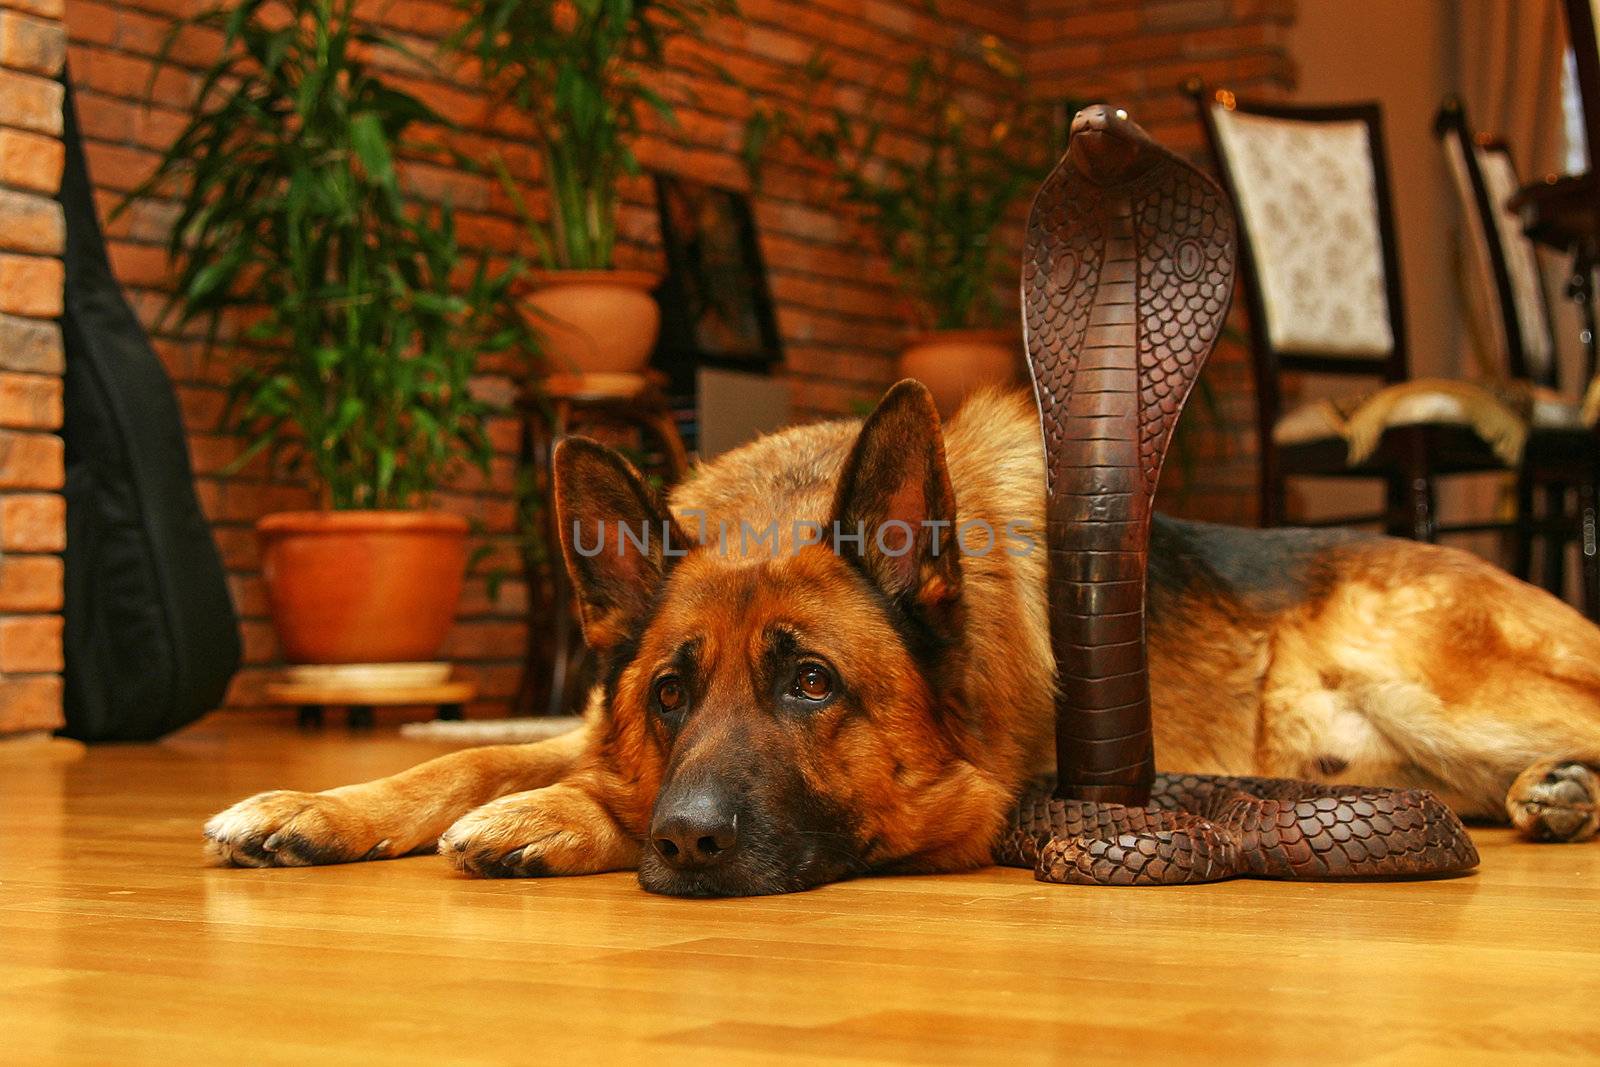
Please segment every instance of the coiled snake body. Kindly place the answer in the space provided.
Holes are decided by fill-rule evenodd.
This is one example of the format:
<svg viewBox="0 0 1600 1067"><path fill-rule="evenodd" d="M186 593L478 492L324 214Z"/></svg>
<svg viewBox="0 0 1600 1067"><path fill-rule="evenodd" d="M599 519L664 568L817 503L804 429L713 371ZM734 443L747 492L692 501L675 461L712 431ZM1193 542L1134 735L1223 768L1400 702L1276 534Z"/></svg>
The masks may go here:
<svg viewBox="0 0 1600 1067"><path fill-rule="evenodd" d="M1140 885L1200 883L1240 876L1306 880L1413 877L1467 870L1478 864L1477 852L1453 813L1428 791L1329 786L1283 779L1194 775L1156 775L1149 805L1140 807L1056 798L1047 784L1026 791L995 851L996 863L1033 869L1041 880L1062 883Z"/></svg>
<svg viewBox="0 0 1600 1067"><path fill-rule="evenodd" d="M994 852L998 863L1032 867L1041 880L1093 884L1180 884L1246 875L1301 879L1409 877L1462 871L1477 865L1477 853L1456 816L1427 791L1332 786L1278 779L1154 774L1144 623L1150 516L1156 484L1177 417L1220 333L1233 289L1236 241L1232 212L1217 184L1187 162L1161 148L1121 112L1097 105L1076 115L1067 154L1042 186L1029 215L1022 279L1024 331L1045 446L1051 631L1059 682L1057 713L1058 784L1027 789Z"/></svg>

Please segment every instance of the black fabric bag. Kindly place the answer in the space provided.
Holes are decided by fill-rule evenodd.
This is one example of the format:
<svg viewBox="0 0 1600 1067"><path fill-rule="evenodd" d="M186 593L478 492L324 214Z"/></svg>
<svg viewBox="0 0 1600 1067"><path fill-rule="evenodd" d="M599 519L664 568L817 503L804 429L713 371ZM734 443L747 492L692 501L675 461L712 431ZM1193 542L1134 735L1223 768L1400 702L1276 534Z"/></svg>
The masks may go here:
<svg viewBox="0 0 1600 1067"><path fill-rule="evenodd" d="M67 532L64 625L66 735L87 741L153 740L194 720L219 704L241 658L239 631L220 556L196 496L183 426L172 385L111 271L95 208L69 80L65 112L66 166L59 198L66 217L64 344Z"/></svg>

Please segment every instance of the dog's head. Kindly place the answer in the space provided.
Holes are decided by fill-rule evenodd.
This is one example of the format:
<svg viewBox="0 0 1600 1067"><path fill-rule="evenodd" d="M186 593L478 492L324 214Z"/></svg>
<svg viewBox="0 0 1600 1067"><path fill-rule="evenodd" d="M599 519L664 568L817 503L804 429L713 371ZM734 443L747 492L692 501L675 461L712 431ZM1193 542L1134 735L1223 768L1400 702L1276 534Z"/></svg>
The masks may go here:
<svg viewBox="0 0 1600 1067"><path fill-rule="evenodd" d="M950 528L956 510L937 415L926 389L909 381L893 389L865 423L833 490L832 515L796 517L865 538L823 536L821 543L752 558L694 543L620 456L582 438L566 441L556 456L556 498L565 554L579 597L586 641L601 653L606 712L600 735L606 772L638 794L636 827L645 828L639 879L647 890L682 895L750 895L798 890L870 870L951 864L951 848L985 856L996 804L977 803L960 710L962 570Z"/></svg>

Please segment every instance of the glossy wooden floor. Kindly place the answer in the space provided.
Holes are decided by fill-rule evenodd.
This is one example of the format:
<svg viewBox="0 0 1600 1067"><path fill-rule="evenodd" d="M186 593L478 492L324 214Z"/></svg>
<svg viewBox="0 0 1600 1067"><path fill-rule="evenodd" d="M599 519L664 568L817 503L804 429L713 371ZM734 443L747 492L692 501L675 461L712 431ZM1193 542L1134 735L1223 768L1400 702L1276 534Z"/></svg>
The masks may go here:
<svg viewBox="0 0 1600 1067"><path fill-rule="evenodd" d="M211 811L263 787L323 787L397 769L439 749L386 734L300 738L288 728L209 721L159 746L98 748L75 760L0 754L0 1062L122 1064L672 1062L1242 1063L1449 1064L1586 1060L1600 1053L1600 846L1525 846L1498 830L1481 831L1482 873L1455 881L1394 885L1289 885L1249 882L1180 889L1084 889L1040 885L1022 871L990 870L961 876L865 880L782 898L695 902L647 896L628 875L518 882L465 881L435 857L307 870L215 870L200 865L199 824Z"/></svg>

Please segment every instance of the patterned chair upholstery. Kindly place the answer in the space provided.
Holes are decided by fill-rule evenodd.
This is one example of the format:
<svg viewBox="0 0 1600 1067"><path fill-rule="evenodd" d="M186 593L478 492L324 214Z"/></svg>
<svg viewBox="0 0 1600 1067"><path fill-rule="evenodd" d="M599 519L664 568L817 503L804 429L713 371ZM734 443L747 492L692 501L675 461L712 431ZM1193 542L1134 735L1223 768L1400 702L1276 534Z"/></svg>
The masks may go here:
<svg viewBox="0 0 1600 1067"><path fill-rule="evenodd" d="M1385 290L1385 275L1371 147L1366 124L1359 121L1314 123L1246 114L1218 106L1213 111L1219 142L1228 159L1260 281L1267 321L1263 324L1274 347L1280 352L1387 357L1395 348Z"/></svg>
<svg viewBox="0 0 1600 1067"><path fill-rule="evenodd" d="M1211 106L1218 145L1226 160L1250 245L1268 342L1278 354L1387 361L1397 351L1389 295L1371 122L1364 119L1313 120L1246 113L1219 102ZM1405 384L1403 397L1383 398L1384 425L1450 425L1472 428L1492 444L1499 436L1501 457L1514 465L1522 445L1520 429L1506 427L1518 417L1490 396L1476 395L1454 383L1414 381ZM1377 392L1365 392L1334 401L1314 401L1284 412L1273 424L1272 439L1282 446L1349 438L1350 421ZM1350 463L1358 465L1369 458L1358 445L1350 451Z"/></svg>
<svg viewBox="0 0 1600 1067"><path fill-rule="evenodd" d="M1262 524L1279 525L1287 520L1287 482L1297 476L1364 478L1384 482L1387 500L1383 515L1343 521L1381 521L1390 532L1432 541L1441 531L1433 504L1437 479L1446 475L1517 469L1534 412L1531 395L1461 381L1411 378L1397 247L1380 110L1376 104L1310 106L1242 101L1226 90L1212 92L1193 81L1186 87L1194 98L1225 186L1237 206L1243 256L1242 286L1250 314L1260 442ZM1285 408L1283 376L1297 371L1352 378L1348 395Z"/></svg>

